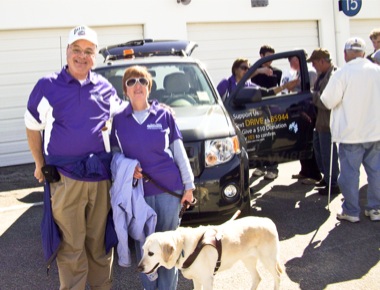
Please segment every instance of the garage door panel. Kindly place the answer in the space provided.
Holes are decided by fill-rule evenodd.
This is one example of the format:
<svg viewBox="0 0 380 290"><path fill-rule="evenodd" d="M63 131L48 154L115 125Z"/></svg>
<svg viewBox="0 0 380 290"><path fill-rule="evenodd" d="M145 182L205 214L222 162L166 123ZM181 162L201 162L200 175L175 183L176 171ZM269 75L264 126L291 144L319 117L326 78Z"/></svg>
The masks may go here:
<svg viewBox="0 0 380 290"><path fill-rule="evenodd" d="M22 63L18 62L14 63L15 62L5 62L1 64L2 68L0 68L0 77L3 75L15 74L17 75L25 73L38 72L40 73L40 77L49 73L60 70L63 64L61 66L61 61L58 54L54 53L56 54L46 55L38 61L37 58L33 58L26 60ZM62 63L66 63L66 59L64 59Z"/></svg>
<svg viewBox="0 0 380 290"><path fill-rule="evenodd" d="M60 49L60 38L56 36L52 38L39 38L35 37L28 39L11 39L3 38L1 41L2 45L4 42L4 46L0 50L1 53L12 52L19 54L19 53L23 53L27 54L34 51L39 52L41 58L42 54L41 49L45 50L54 49Z"/></svg>
<svg viewBox="0 0 380 290"><path fill-rule="evenodd" d="M0 167L7 166L33 163L33 159L31 154L29 151L25 150L26 151L19 151L15 153L12 153L0 154ZM12 144L10 144L9 147L12 147ZM33 175L33 172L31 172L31 175Z"/></svg>
<svg viewBox="0 0 380 290"><path fill-rule="evenodd" d="M4 120L0 121L0 126L2 134L1 138L2 142L0 143L7 142L21 141L26 139L25 127L24 120L20 118L21 119L12 119Z"/></svg>
<svg viewBox="0 0 380 290"><path fill-rule="evenodd" d="M30 92L24 95L20 95L22 94L16 92L14 95L10 95L2 96L0 98L0 102L4 103L5 104L1 106L0 112L4 110L5 112L5 114L7 114L6 111L11 109L13 108L26 107L28 99Z"/></svg>
<svg viewBox="0 0 380 290"><path fill-rule="evenodd" d="M5 143L1 143L0 146L0 157L2 154L6 154L7 152L12 154L21 152L26 151L29 149L27 141L23 140L25 141L20 141ZM11 151L8 149L11 148ZM30 153L29 153L30 155L32 154Z"/></svg>
<svg viewBox="0 0 380 290"><path fill-rule="evenodd" d="M5 79L5 84L15 84L25 81L24 74L38 71L40 73L40 77L46 74L46 73L61 69L61 61L66 61L61 59L61 54L58 41L54 46L49 45L51 42L40 42L42 39L33 39L38 42L38 46L32 44L31 42L26 48L24 44L24 50L12 49L3 50L0 55L0 85L4 84L4 78L11 78L16 81L17 77L19 82L9 81L9 79ZM16 48L20 45L13 41Z"/></svg>
<svg viewBox="0 0 380 290"><path fill-rule="evenodd" d="M0 121L4 121L14 119L23 119L26 108L26 102L24 105L17 107L8 108L4 109L0 109Z"/></svg>
<svg viewBox="0 0 380 290"><path fill-rule="evenodd" d="M66 30L48 30L30 30L8 31L2 31L0 41L0 52L2 53L8 51L20 51L24 52L30 50L38 50L42 48L59 48L61 42L63 38L67 38L67 34Z"/></svg>
<svg viewBox="0 0 380 290"><path fill-rule="evenodd" d="M34 85L34 83L29 83L31 84L22 84L18 86L8 86L0 87L0 110L4 109L8 109L13 107L26 106L26 103L29 96Z"/></svg>
<svg viewBox="0 0 380 290"><path fill-rule="evenodd" d="M143 25L132 25L134 26L122 27L112 27L112 31L108 28L97 28L96 30L98 34L99 44L99 48L110 45L126 42L131 40L142 39L143 37Z"/></svg>

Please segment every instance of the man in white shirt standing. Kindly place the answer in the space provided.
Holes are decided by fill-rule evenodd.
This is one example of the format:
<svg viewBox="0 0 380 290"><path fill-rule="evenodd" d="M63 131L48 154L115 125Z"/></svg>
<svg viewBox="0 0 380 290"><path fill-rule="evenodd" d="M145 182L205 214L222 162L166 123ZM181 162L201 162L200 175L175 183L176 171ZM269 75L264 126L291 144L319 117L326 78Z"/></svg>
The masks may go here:
<svg viewBox="0 0 380 290"><path fill-rule="evenodd" d="M365 215L370 217L371 221L380 221L380 125L380 115L377 111L380 107L380 66L374 64L364 57L365 53L365 42L359 38L349 38L345 44L344 53L346 64L331 77L320 99L327 108L332 110L330 124L333 142L339 143L339 158L341 169L338 182L344 198L342 206L342 212L337 215L338 219L353 222L359 222L360 209L359 200L359 183L360 167L362 163L368 176L367 203L365 209Z"/></svg>

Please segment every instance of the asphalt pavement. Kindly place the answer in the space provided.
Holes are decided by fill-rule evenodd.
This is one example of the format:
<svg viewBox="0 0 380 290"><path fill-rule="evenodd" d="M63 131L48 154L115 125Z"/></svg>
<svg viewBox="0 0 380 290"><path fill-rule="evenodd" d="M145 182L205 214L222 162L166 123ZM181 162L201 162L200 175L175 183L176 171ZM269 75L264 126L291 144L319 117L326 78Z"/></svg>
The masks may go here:
<svg viewBox="0 0 380 290"><path fill-rule="evenodd" d="M292 174L298 173L300 166L298 161L279 165L279 178L273 181L267 181L262 178L253 178L251 183L253 215L270 217L276 224L279 234L281 251L280 257L285 269L281 282L281 289L298 289L309 290L330 289L375 290L380 289L380 222L371 222L364 214L367 184L365 172L361 169L360 192L360 202L363 209L360 222L356 224L337 220L336 215L341 209L342 195L333 195L328 205L328 196L321 196L313 186L302 184L300 180L291 179ZM17 289L59 289L57 268L54 263L47 277L41 246L40 225L42 214L42 187L33 180L33 165L0 168L0 290ZM241 289L250 289L249 274L239 261L231 270L219 273L215 277L214 289L222 290ZM117 255L115 255L114 268L114 289L142 289L138 279L137 262L129 268L123 268L117 265ZM262 279L258 290L273 289L273 278L259 262L259 271ZM192 282L180 276L178 290L192 290Z"/></svg>

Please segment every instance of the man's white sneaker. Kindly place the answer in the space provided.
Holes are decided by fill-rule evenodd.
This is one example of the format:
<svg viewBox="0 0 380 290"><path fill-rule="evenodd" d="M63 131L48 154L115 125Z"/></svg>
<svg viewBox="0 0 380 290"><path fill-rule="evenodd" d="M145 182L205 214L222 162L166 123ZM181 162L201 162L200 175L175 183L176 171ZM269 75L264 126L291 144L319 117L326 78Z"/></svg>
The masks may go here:
<svg viewBox="0 0 380 290"><path fill-rule="evenodd" d="M269 180L273 180L277 178L278 176L279 175L273 172L267 172L267 173L264 177L264 179Z"/></svg>
<svg viewBox="0 0 380 290"><path fill-rule="evenodd" d="M253 176L259 177L265 175L265 171L263 171L258 168L256 168L252 173Z"/></svg>
<svg viewBox="0 0 380 290"><path fill-rule="evenodd" d="M337 219L342 220L346 220L352 223L355 223L360 221L360 218L359 217L351 216L348 215L343 213L338 213L337 215Z"/></svg>
<svg viewBox="0 0 380 290"><path fill-rule="evenodd" d="M373 221L380 221L380 210L378 209L373 209L371 210L365 210L365 215L370 217L370 220Z"/></svg>

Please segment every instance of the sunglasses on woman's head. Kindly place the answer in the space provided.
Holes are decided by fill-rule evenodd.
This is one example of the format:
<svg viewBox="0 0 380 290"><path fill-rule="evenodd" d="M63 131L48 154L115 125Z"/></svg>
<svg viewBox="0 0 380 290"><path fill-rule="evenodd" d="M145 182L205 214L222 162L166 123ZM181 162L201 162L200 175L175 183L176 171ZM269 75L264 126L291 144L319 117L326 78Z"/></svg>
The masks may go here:
<svg viewBox="0 0 380 290"><path fill-rule="evenodd" d="M147 86L149 83L148 79L144 78L145 77L142 77L138 78L131 78L127 80L126 81L125 83L127 87L131 87L135 86L137 82L141 84L143 86Z"/></svg>

